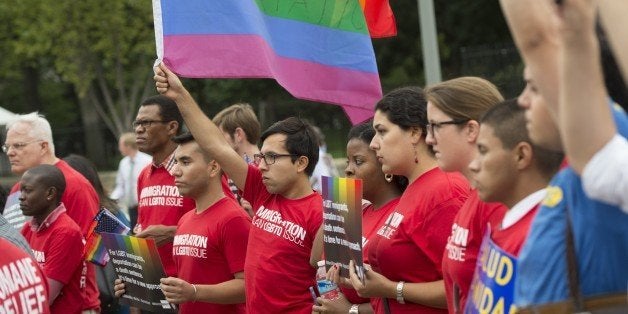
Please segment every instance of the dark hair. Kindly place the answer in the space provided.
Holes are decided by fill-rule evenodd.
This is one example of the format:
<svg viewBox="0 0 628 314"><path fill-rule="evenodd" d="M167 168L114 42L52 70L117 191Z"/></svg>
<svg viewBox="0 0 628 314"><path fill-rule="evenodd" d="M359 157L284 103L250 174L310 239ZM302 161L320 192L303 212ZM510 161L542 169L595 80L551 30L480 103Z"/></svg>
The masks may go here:
<svg viewBox="0 0 628 314"><path fill-rule="evenodd" d="M185 144L196 141L193 135L189 132L186 132L182 134L174 137L172 139L173 142L179 145ZM209 163L212 159L208 153L199 147L198 146L198 150L202 155L205 161L205 162Z"/></svg>
<svg viewBox="0 0 628 314"><path fill-rule="evenodd" d="M172 138L172 141L177 144L182 145L180 144L185 144L190 142L195 141L195 139L193 135L189 132L185 132L185 133L176 136Z"/></svg>
<svg viewBox="0 0 628 314"><path fill-rule="evenodd" d="M372 124L374 122L370 119L366 121L352 127L348 134L348 142L354 139L358 139L365 143L368 146L372 140L375 135L375 131ZM408 184L408 180L405 176L393 175L393 182L400 192L404 192Z"/></svg>
<svg viewBox="0 0 628 314"><path fill-rule="evenodd" d="M308 164L305 171L308 176L311 176L318 161L319 157L318 137L312 127L307 123L296 117L291 117L275 123L265 130L261 136L261 141L263 142L270 136L276 134L282 134L286 135L286 139L285 146L288 153L296 155L291 158L293 163L296 161L299 156L304 156L308 158Z"/></svg>
<svg viewBox="0 0 628 314"><path fill-rule="evenodd" d="M408 130L412 127L419 127L422 131L422 137L426 137L427 113L427 104L423 90L421 88L412 86L413 87L406 87L398 88L385 95L377 104L375 108L385 114L390 121L404 130Z"/></svg>
<svg viewBox="0 0 628 314"><path fill-rule="evenodd" d="M169 98L161 95L156 95L147 98L143 100L140 106L146 106L155 105L159 107L160 116L163 121L167 122L174 121L178 122L178 128L176 134L178 135L182 133L183 127L183 119L181 114L175 102Z"/></svg>
<svg viewBox="0 0 628 314"><path fill-rule="evenodd" d="M68 165L85 177L90 183L98 195L101 207L104 207L112 212L112 213L117 214L118 210L118 206L112 199L108 197L95 166L90 160L83 156L75 154L71 154L63 158L63 159Z"/></svg>
<svg viewBox="0 0 628 314"><path fill-rule="evenodd" d="M55 187L57 191L57 198L55 201L60 201L64 192L66 187L66 183L65 178L62 172L55 166L46 164L42 164L32 168L26 171L31 175L37 178L37 182L41 184L47 188L51 187Z"/></svg>
<svg viewBox="0 0 628 314"><path fill-rule="evenodd" d="M494 106L485 113L481 120L481 125L487 125L493 128L493 133L500 141L504 148L511 149L521 142L526 142L531 145L534 153L534 162L537 167L548 179L556 173L560 166L564 158L564 153L541 148L531 142L526 126L525 109L519 106L516 99L510 99Z"/></svg>

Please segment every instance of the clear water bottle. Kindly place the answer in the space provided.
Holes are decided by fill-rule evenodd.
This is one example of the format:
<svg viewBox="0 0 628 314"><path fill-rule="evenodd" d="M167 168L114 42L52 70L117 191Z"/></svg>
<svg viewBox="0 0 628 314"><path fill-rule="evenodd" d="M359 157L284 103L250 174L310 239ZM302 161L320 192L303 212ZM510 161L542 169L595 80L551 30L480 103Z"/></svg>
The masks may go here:
<svg viewBox="0 0 628 314"><path fill-rule="evenodd" d="M323 299L327 299L332 300L338 298L340 291L336 284L326 279L326 274L327 272L325 266L325 261L318 261L317 265L318 267L316 275L317 286L320 295Z"/></svg>

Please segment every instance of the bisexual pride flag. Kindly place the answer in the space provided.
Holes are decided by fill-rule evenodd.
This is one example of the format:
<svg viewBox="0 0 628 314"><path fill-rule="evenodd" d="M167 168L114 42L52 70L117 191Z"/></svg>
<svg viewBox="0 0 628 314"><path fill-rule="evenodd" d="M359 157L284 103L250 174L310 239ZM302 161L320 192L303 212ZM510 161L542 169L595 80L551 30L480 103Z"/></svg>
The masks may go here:
<svg viewBox="0 0 628 314"><path fill-rule="evenodd" d="M371 40L359 0L289 0L153 0L153 4L158 62L162 61L174 72L182 77L203 78L273 78L294 96L298 98L341 105L353 124L364 121L372 116L375 103L383 96Z"/></svg>
<svg viewBox="0 0 628 314"><path fill-rule="evenodd" d="M126 235L131 230L108 210L102 207L101 209L94 218L86 241L84 255L86 260L99 265L104 266L108 263L109 257L100 234L104 232L111 233L122 234Z"/></svg>

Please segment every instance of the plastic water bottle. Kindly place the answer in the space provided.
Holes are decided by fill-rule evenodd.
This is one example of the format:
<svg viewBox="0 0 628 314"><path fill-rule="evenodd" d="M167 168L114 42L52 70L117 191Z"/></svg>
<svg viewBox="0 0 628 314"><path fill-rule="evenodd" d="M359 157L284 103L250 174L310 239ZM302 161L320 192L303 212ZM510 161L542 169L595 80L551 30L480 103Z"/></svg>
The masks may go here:
<svg viewBox="0 0 628 314"><path fill-rule="evenodd" d="M317 286L320 295L323 299L327 299L332 300L338 298L340 291L336 284L326 279L326 274L327 272L325 266L325 261L318 261L317 265L318 267L316 275Z"/></svg>

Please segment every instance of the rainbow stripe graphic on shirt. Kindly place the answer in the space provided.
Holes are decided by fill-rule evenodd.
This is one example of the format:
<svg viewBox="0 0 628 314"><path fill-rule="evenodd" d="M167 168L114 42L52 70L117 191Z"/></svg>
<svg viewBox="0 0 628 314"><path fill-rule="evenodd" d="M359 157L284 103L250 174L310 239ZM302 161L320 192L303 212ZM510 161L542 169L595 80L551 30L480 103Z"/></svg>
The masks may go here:
<svg viewBox="0 0 628 314"><path fill-rule="evenodd" d="M349 262L351 260L355 261L359 275L361 274L363 265L362 252L362 181L357 179L321 176L322 185L323 207L324 252L325 256L326 264L330 266L336 263L341 263L341 275L348 278Z"/></svg>

